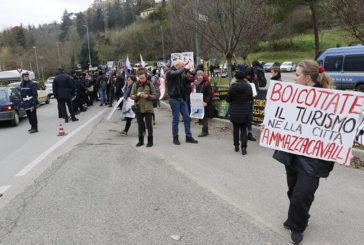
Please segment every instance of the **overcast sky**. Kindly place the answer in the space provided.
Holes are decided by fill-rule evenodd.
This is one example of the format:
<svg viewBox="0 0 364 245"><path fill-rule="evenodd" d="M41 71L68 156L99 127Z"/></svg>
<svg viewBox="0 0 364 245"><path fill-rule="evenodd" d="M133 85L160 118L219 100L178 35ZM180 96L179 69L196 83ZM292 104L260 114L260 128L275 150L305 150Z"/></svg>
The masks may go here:
<svg viewBox="0 0 364 245"><path fill-rule="evenodd" d="M49 23L51 23L55 21L60 22L63 13L66 8L68 12L79 12L85 10L90 7L94 0L0 0L0 32L6 28L16 26L22 23L25 27L29 24L34 25Z"/></svg>

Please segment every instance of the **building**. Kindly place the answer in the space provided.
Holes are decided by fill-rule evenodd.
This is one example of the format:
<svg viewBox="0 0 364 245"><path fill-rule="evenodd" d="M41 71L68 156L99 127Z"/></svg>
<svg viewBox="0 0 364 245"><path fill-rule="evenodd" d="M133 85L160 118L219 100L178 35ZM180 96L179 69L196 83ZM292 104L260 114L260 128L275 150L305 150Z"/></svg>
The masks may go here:
<svg viewBox="0 0 364 245"><path fill-rule="evenodd" d="M158 10L157 8L150 8L148 9L147 9L141 12L140 17L144 19L146 18L152 13Z"/></svg>

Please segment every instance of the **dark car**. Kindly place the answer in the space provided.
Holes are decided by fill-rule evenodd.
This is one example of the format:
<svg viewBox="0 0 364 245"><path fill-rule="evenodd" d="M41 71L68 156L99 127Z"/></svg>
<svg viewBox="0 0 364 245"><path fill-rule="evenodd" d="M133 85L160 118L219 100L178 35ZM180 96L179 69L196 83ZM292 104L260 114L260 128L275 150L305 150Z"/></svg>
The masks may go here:
<svg viewBox="0 0 364 245"><path fill-rule="evenodd" d="M19 118L26 117L26 113L24 109L20 107L20 89L15 87L0 87L0 121L8 121L10 122L12 126L17 126L20 122Z"/></svg>
<svg viewBox="0 0 364 245"><path fill-rule="evenodd" d="M273 67L280 67L280 63L276 62L267 62L269 63L265 63L263 67L264 69L264 71L269 72L270 72Z"/></svg>

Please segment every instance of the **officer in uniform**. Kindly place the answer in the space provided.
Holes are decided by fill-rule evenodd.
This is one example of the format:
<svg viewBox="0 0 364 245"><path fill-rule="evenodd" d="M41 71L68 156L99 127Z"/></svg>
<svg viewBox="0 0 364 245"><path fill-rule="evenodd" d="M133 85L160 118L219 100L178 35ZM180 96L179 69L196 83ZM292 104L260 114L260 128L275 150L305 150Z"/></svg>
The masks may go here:
<svg viewBox="0 0 364 245"><path fill-rule="evenodd" d="M30 80L28 71L22 74L22 81L20 86L21 92L21 107L25 109L31 128L28 133L37 133L38 131L37 115L36 110L37 105L39 104L37 90L37 85L33 82Z"/></svg>

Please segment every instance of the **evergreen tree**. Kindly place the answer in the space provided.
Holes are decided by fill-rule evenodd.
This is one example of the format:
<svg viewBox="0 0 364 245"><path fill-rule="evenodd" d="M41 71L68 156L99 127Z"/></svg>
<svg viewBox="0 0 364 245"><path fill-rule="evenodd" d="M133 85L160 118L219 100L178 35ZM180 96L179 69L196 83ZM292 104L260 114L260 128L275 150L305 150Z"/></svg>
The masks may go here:
<svg viewBox="0 0 364 245"><path fill-rule="evenodd" d="M62 21L60 28L60 32L61 31L59 36L59 40L63 42L66 40L67 40L67 35L68 37L69 30L72 24L72 21L70 17L72 16L72 13L68 13L66 9L63 14Z"/></svg>
<svg viewBox="0 0 364 245"><path fill-rule="evenodd" d="M88 44L87 39L82 45L79 57L79 62L81 65L82 69L88 69L89 67L89 59ZM90 48L91 60L92 66L98 66L99 64L98 52L95 49L93 42L91 40L90 44Z"/></svg>
<svg viewBox="0 0 364 245"><path fill-rule="evenodd" d="M14 37L14 39L17 45L22 46L24 48L26 48L27 42L24 30L22 26L17 26L13 28L12 27L11 31Z"/></svg>
<svg viewBox="0 0 364 245"><path fill-rule="evenodd" d="M78 12L80 13L76 14L76 25L77 31L80 37L83 38L86 34L86 21L85 16L82 12Z"/></svg>
<svg viewBox="0 0 364 245"><path fill-rule="evenodd" d="M96 9L96 10L93 20L93 25L96 31L104 31L104 14L100 6L99 5Z"/></svg>

